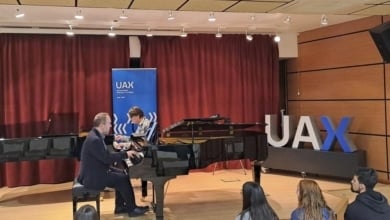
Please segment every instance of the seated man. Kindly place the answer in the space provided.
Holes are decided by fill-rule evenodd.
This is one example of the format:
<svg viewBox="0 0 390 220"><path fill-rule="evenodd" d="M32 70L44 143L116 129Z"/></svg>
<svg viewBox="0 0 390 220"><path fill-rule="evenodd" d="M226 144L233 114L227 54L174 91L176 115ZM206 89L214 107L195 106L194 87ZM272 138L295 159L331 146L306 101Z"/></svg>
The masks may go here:
<svg viewBox="0 0 390 220"><path fill-rule="evenodd" d="M130 118L132 123L137 125L137 129L136 130L132 135L138 137L143 137L144 139L143 144L142 142L138 142L138 144L134 143L129 136L117 135L115 136L115 140L113 144L114 148L116 149L120 149L124 148L125 149L138 148L142 146L147 144L147 140L145 139L145 135L146 135L151 124L151 121L146 118L143 111L140 107L136 106L133 107L129 109L128 115ZM142 183L142 194L143 200L147 195L147 181L141 181ZM131 166L132 162L128 160L124 161L126 162L127 166Z"/></svg>
<svg viewBox="0 0 390 220"><path fill-rule="evenodd" d="M151 121L146 118L142 109L137 106L135 106L129 109L128 115L130 118L131 119L131 123L137 125L137 129L136 130L132 135L139 136L144 136L146 135L151 123ZM118 135L116 137L116 141L130 141L130 137L126 136Z"/></svg>
<svg viewBox="0 0 390 220"><path fill-rule="evenodd" d="M351 191L359 194L358 195L353 203L349 204L344 215L345 220L382 220L386 220L390 219L390 208L387 200L385 196L380 193L373 190L377 182L377 174L375 170L371 168L363 168L358 168L353 177L351 181Z"/></svg>
<svg viewBox="0 0 390 220"><path fill-rule="evenodd" d="M148 211L148 207L140 207L136 205L134 193L129 177L124 173L117 169L114 169L110 166L115 162L121 162L123 159L128 158L137 157L138 152L131 150L112 153L107 149L103 137L109 133L111 126L111 119L108 113L101 112L94 117L93 123L94 127L89 133L85 141L84 141L81 153L81 161L80 172L77 180L87 188L97 190L102 190L106 187L110 187L115 189L115 214L126 213L131 217L143 215L144 213Z"/></svg>

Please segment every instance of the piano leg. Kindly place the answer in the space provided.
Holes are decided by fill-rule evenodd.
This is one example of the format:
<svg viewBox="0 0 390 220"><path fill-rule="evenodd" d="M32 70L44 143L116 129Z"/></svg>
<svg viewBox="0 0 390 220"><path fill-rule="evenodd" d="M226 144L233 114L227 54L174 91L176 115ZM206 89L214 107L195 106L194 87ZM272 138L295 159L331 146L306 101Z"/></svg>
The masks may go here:
<svg viewBox="0 0 390 220"><path fill-rule="evenodd" d="M259 161L254 161L252 166L253 180L255 182L259 184L260 184L261 170L261 162Z"/></svg>
<svg viewBox="0 0 390 220"><path fill-rule="evenodd" d="M152 182L154 190L155 190L155 204L153 204L153 206L156 216L156 220L162 220L164 219L163 215L164 201L164 195L165 183L169 180L176 178L176 176L157 176L153 177L146 177L142 179L145 180Z"/></svg>
<svg viewBox="0 0 390 220"><path fill-rule="evenodd" d="M145 181L141 180L141 185L142 195L143 199L145 196L146 198L148 193L147 190L147 181Z"/></svg>

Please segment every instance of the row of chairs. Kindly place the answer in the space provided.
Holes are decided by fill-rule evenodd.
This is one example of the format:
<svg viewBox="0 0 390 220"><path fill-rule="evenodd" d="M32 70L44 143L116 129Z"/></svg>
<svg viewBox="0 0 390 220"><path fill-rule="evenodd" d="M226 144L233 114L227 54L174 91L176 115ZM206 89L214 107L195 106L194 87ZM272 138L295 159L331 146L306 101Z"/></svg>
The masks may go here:
<svg viewBox="0 0 390 220"><path fill-rule="evenodd" d="M61 158L72 157L76 144L77 136L67 136L63 137L50 137L27 139L7 139L0 141L0 162L15 161L31 160L35 160L55 158Z"/></svg>

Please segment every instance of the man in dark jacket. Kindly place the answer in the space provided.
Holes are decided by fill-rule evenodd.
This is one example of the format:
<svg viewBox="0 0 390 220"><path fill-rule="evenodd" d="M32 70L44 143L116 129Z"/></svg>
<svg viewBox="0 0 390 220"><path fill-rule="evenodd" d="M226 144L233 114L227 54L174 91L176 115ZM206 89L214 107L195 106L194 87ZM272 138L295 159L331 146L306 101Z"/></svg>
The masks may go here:
<svg viewBox="0 0 390 220"><path fill-rule="evenodd" d="M78 181L87 188L98 190L102 190L106 187L110 187L115 189L116 196L115 199L115 214L123 213L127 213L130 217L142 215L148 210L148 207L140 207L136 205L134 193L129 177L124 173L111 167L114 162L121 162L123 159L136 157L138 153L135 151L124 151L113 153L110 152L104 142L104 137L109 133L111 126L111 119L108 113L98 113L93 120L93 128L89 133L85 141L84 141L81 153L81 166Z"/></svg>
<svg viewBox="0 0 390 220"><path fill-rule="evenodd" d="M344 215L344 220L390 220L390 208L387 200L385 196L380 193L373 190L377 182L377 174L375 170L371 168L362 168L357 169L351 181L351 191L359 194L358 195L353 203L349 204Z"/></svg>

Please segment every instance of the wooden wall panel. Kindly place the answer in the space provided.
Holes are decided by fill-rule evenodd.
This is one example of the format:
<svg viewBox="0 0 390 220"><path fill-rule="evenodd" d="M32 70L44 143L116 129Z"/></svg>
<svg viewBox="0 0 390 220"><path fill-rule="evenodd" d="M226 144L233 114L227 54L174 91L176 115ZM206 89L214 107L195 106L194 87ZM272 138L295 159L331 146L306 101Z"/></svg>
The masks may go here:
<svg viewBox="0 0 390 220"><path fill-rule="evenodd" d="M372 64L375 63L383 63L382 58L373 41L368 31L364 32L361 32L349 35L342 36L335 38L331 38L300 44L298 48L299 55L299 59L297 59L297 72L305 71L325 69L343 67ZM291 72L290 68L287 72Z"/></svg>
<svg viewBox="0 0 390 220"><path fill-rule="evenodd" d="M381 24L381 16L371 16L373 17L363 18L355 21L347 22L342 24L336 25L332 25L317 29L301 33L298 40L298 43L321 39L322 38L327 38L345 34L363 31L370 29L370 28L378 25Z"/></svg>
<svg viewBox="0 0 390 220"><path fill-rule="evenodd" d="M383 65L369 65L371 66L366 66L327 70L319 71L307 72L292 74L288 74L288 100L308 100L351 99L384 99L383 74ZM390 82L390 75L388 81Z"/></svg>
<svg viewBox="0 0 390 220"><path fill-rule="evenodd" d="M366 157L367 165L377 170L388 171L387 158L388 153L386 149L386 137L384 136L361 135L353 135L353 134L349 136L349 137L354 144L355 144L358 149L367 151L366 152Z"/></svg>
<svg viewBox="0 0 390 220"><path fill-rule="evenodd" d="M311 116L315 116L316 122L320 129L324 129L320 121L320 116L329 116L337 127L341 118L347 116L353 117L353 120L348 131L355 133L385 135L385 116L384 107L385 105L383 101L308 101L304 102L294 101L288 101L288 115L303 116L301 115Z"/></svg>
<svg viewBox="0 0 390 220"><path fill-rule="evenodd" d="M378 182L383 183L385 183L390 184L389 179L389 174L385 172L377 171L378 178Z"/></svg>
<svg viewBox="0 0 390 220"><path fill-rule="evenodd" d="M390 182L390 68L390 64L383 64L383 60L376 46L369 33L369 29L386 22L390 21L390 16L375 16L302 33L299 37L298 58L289 60L287 64L287 114L297 116L308 115L314 117L320 129L322 138L327 135L320 121L320 116L329 116L337 128L341 118L345 116L354 117L349 129L349 136L359 149L366 150L367 154L367 165L377 170L380 181ZM335 151L340 150L336 143Z"/></svg>
<svg viewBox="0 0 390 220"><path fill-rule="evenodd" d="M386 95L386 99L390 99L390 64L386 64L385 67L385 79ZM390 110L389 108L388 110Z"/></svg>
<svg viewBox="0 0 390 220"><path fill-rule="evenodd" d="M387 131L387 135L390 135L390 100L386 100L386 121Z"/></svg>

